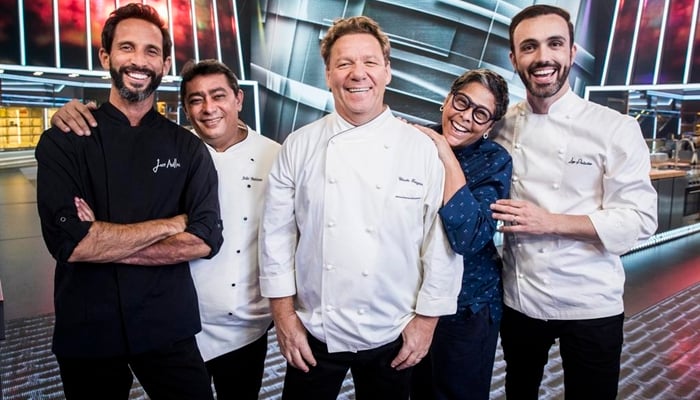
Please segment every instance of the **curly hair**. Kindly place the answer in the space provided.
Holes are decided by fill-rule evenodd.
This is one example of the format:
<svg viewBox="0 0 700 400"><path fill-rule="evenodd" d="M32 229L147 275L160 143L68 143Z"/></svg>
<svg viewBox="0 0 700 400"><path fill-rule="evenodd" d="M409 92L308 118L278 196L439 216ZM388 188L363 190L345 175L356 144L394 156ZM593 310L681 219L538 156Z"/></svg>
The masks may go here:
<svg viewBox="0 0 700 400"><path fill-rule="evenodd" d="M475 82L479 83L489 90L495 98L496 108L492 117L494 122L500 120L505 114L507 110L509 102L508 85L504 78L500 75L488 69L476 69L466 72L453 81L450 92L453 93L470 83Z"/></svg>

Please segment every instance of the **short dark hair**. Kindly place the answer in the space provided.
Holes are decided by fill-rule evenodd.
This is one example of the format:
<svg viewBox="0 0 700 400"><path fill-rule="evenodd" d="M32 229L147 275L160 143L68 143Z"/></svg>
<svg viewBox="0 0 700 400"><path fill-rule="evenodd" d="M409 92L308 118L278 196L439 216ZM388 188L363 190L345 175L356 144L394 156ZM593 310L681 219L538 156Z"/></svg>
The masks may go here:
<svg viewBox="0 0 700 400"><path fill-rule="evenodd" d="M567 23L570 37L570 46L573 47L574 43L574 27L571 21L569 12L559 7L541 4L526 7L513 17L509 29L509 36L511 52L515 53L515 47L513 39L513 33L517 26L524 20L546 15L554 14L560 16Z"/></svg>
<svg viewBox="0 0 700 400"><path fill-rule="evenodd" d="M114 10L106 21L101 34L102 47L110 54L115 32L117 26L121 21L132 18L139 19L152 23L160 29L163 38L162 45L162 52L164 60L171 55L172 41L168 29L156 10L152 7L144 4L136 3L130 3Z"/></svg>
<svg viewBox="0 0 700 400"><path fill-rule="evenodd" d="M473 82L479 83L490 91L494 97L496 106L492 117L493 121L498 121L504 116L507 110L509 102L508 85L504 78L500 75L488 69L475 69L464 73L454 81L451 87L451 93L454 93L466 85Z"/></svg>
<svg viewBox="0 0 700 400"><path fill-rule="evenodd" d="M321 42L321 54L327 68L328 66L332 47L340 37L350 34L358 34L365 33L374 36L380 44L384 57L384 61L388 64L390 55L390 45L388 37L381 29L377 22L371 18L366 16L354 16L335 20L324 37Z"/></svg>
<svg viewBox="0 0 700 400"><path fill-rule="evenodd" d="M237 95L240 90L240 88L237 77L230 68L218 60L212 59L206 59L196 63L192 60L188 61L183 67L181 74L180 95L181 103L184 109L186 100L186 84L198 76L221 74L225 76L229 86Z"/></svg>

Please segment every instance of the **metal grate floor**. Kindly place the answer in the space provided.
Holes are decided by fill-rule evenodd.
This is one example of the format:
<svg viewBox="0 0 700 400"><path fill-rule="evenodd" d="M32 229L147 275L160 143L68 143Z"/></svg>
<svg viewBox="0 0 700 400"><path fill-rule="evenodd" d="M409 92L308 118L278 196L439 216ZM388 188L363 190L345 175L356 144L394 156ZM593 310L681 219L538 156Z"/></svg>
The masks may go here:
<svg viewBox="0 0 700 400"><path fill-rule="evenodd" d="M627 319L625 323L625 344L623 348L619 395L619 399L700 399L700 302L700 284L696 284ZM7 339L0 343L0 370L2 374L2 387L5 400L52 399L63 398L58 368L50 348L53 321L53 314L9 321L6 329ZM260 399L272 400L280 397L286 365L278 350L273 330L270 335L268 356ZM552 350L554 356L547 366L540 394L541 399L563 399L563 382L561 364L558 360L558 349L555 345ZM505 376L505 364L499 347L497 354L492 383L492 399L505 399L503 388ZM350 400L355 398L351 380L347 378L338 399ZM130 399L147 399L140 386L135 382Z"/></svg>

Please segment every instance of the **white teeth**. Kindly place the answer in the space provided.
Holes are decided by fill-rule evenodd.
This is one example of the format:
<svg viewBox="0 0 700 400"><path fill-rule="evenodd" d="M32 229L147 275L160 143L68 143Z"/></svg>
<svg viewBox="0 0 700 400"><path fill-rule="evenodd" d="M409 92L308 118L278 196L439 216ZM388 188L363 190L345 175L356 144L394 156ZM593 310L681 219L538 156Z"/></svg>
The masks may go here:
<svg viewBox="0 0 700 400"><path fill-rule="evenodd" d="M466 133L468 129L459 124L453 121L452 120L452 125L454 129L460 132Z"/></svg>
<svg viewBox="0 0 700 400"><path fill-rule="evenodd" d="M369 91L369 88L348 88L348 91L352 93L356 93Z"/></svg>
<svg viewBox="0 0 700 400"><path fill-rule="evenodd" d="M533 74L533 75L538 76L545 76L550 75L555 72L555 69L547 69L543 70L534 71Z"/></svg>
<svg viewBox="0 0 700 400"><path fill-rule="evenodd" d="M132 78L141 80L149 78L148 77L148 75L146 74L135 72L130 72L126 74Z"/></svg>
<svg viewBox="0 0 700 400"><path fill-rule="evenodd" d="M200 121L203 122L201 123L207 126L214 126L220 122L222 118L215 118L217 119L204 120Z"/></svg>

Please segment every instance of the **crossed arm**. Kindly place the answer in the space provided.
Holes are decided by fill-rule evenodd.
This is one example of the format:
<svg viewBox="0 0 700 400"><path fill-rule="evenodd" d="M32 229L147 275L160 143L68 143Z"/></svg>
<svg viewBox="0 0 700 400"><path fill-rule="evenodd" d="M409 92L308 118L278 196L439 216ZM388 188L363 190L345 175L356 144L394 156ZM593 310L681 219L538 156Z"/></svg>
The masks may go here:
<svg viewBox="0 0 700 400"><path fill-rule="evenodd" d="M203 257L209 254L211 249L201 238L184 231L187 224L187 216L183 214L174 217L152 220L130 224L118 224L100 221L95 221L94 214L89 206L83 199L76 197L75 202L77 213L81 221L93 221L88 233L76 246L68 261L73 262L91 262L100 263L115 262L127 264L150 265L167 265Z"/></svg>

